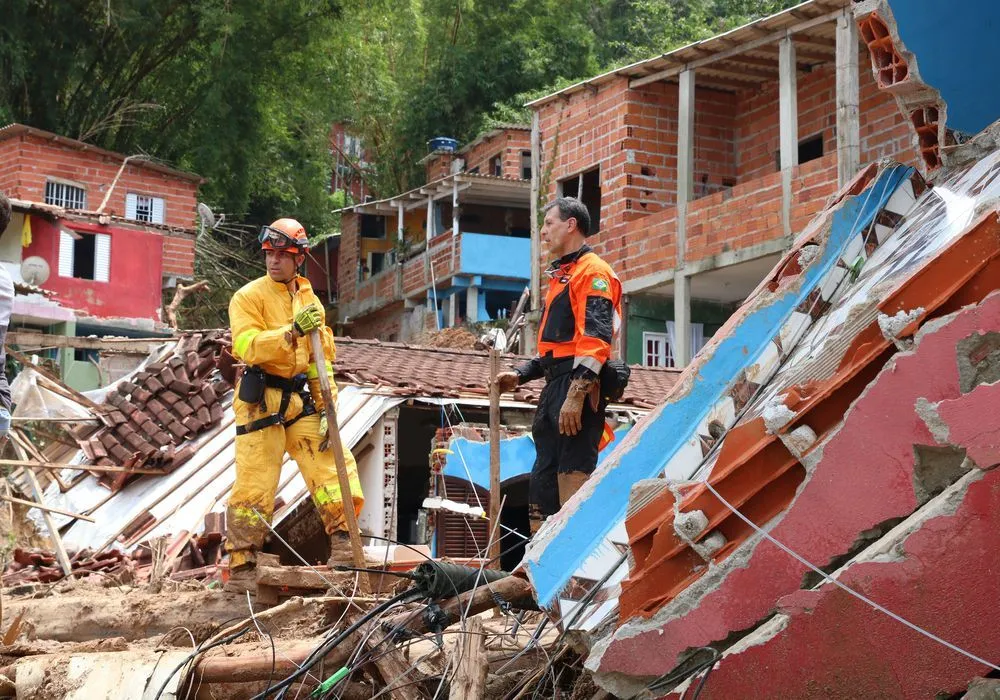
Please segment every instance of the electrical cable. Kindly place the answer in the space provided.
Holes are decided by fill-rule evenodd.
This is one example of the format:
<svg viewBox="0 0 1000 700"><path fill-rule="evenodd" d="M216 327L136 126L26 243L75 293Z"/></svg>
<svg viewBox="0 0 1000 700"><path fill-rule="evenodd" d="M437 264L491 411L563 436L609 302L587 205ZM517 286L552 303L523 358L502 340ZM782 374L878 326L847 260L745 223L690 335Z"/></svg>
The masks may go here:
<svg viewBox="0 0 1000 700"><path fill-rule="evenodd" d="M790 556L826 580L871 607L924 636L976 662L989 667L995 671L1000 671L1000 667L922 628L879 604L831 576L779 541L767 532L754 523L721 495L708 481L704 481L706 488L727 508L756 532Z"/></svg>
<svg viewBox="0 0 1000 700"><path fill-rule="evenodd" d="M413 591L407 590L380 604L359 618L339 634L331 639L324 640L304 661L301 667L276 685L272 685L257 695L253 696L252 700L262 700L274 693L289 687L309 669L363 625L385 610L399 602L409 602L409 599L416 597Z"/></svg>
<svg viewBox="0 0 1000 700"><path fill-rule="evenodd" d="M231 642L248 633L250 628L246 628L214 642L204 647L200 647L196 649L178 665L174 669L165 679L154 697L154 700L159 700L172 678L186 665L200 654L211 649Z"/></svg>

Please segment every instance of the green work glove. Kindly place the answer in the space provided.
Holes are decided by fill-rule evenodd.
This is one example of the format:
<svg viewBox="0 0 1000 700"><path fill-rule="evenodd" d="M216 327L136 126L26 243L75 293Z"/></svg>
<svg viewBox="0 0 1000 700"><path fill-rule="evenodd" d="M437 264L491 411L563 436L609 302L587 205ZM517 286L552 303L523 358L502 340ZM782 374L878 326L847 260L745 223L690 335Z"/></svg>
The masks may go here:
<svg viewBox="0 0 1000 700"><path fill-rule="evenodd" d="M325 321L323 312L315 305L311 304L301 309L294 317L294 326L296 331L303 336L310 332L323 326Z"/></svg>
<svg viewBox="0 0 1000 700"><path fill-rule="evenodd" d="M326 438L328 434L328 421L327 416L325 411L320 413L320 433L321 437Z"/></svg>

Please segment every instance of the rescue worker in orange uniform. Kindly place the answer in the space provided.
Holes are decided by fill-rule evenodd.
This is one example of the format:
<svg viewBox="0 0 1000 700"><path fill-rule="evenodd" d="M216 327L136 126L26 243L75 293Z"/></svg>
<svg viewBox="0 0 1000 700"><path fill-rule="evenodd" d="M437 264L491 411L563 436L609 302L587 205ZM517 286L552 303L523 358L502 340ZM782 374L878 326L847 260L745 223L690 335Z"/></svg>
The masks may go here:
<svg viewBox="0 0 1000 700"><path fill-rule="evenodd" d="M562 196L547 206L540 234L554 260L546 271L549 281L544 304L536 357L511 371L500 373L497 378L501 392L511 391L521 384L544 376L546 384L540 395L532 428L536 452L529 489L530 515L533 531L575 493L595 469L605 427L606 398L601 386L602 371L611 356L621 320L621 283L609 265L594 253L584 240L591 234L589 214L585 205L576 198Z"/></svg>
<svg viewBox="0 0 1000 700"><path fill-rule="evenodd" d="M334 341L331 329L325 325L325 313L308 280L298 274L309 245L304 227L294 219L283 218L262 229L259 239L266 258L267 274L245 285L233 295L229 309L234 357L245 365L234 398L237 436L235 440L236 479L227 506L227 545L232 579L253 579L256 554L263 544L273 510L284 454L295 460L331 541L330 565L353 563L336 468L332 449L320 450L326 434L326 417L319 382L319 371L328 373L336 401L336 386L333 381ZM344 452L355 513L359 515L364 501L354 457L345 446ZM318 367L311 357L308 333L318 329L321 335L326 365Z"/></svg>

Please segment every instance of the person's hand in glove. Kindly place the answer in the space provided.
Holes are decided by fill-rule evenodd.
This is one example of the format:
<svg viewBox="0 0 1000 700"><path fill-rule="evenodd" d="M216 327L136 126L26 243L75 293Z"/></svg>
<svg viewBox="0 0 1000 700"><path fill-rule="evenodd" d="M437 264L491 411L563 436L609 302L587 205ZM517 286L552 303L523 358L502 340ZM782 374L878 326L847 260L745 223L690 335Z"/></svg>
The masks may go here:
<svg viewBox="0 0 1000 700"><path fill-rule="evenodd" d="M500 393L507 393L512 391L518 387L520 383L520 375L514 371L505 371L498 374L495 381L499 386Z"/></svg>
<svg viewBox="0 0 1000 700"><path fill-rule="evenodd" d="M560 411L559 418L559 430L562 435L576 436L582 428L582 413L584 404L597 380L580 377L572 380L566 397Z"/></svg>
<svg viewBox="0 0 1000 700"><path fill-rule="evenodd" d="M304 307L295 315L293 324L296 331L300 336L304 336L310 332L323 326L325 321L323 311L313 303Z"/></svg>

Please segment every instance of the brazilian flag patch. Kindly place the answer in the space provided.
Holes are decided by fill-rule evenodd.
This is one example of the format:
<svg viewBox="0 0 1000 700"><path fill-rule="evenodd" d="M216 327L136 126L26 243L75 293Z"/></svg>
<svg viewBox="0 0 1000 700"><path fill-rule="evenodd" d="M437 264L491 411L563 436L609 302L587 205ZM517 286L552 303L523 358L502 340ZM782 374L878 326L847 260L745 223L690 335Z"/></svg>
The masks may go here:
<svg viewBox="0 0 1000 700"><path fill-rule="evenodd" d="M604 279L599 277L593 279L592 284L592 289L597 291L604 292L608 291L609 287L609 283Z"/></svg>

